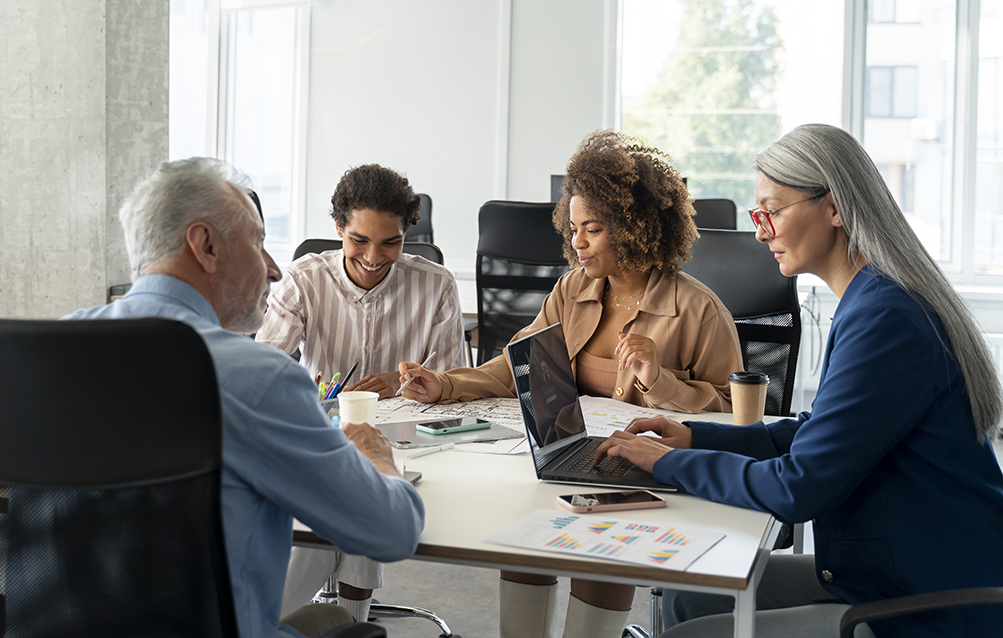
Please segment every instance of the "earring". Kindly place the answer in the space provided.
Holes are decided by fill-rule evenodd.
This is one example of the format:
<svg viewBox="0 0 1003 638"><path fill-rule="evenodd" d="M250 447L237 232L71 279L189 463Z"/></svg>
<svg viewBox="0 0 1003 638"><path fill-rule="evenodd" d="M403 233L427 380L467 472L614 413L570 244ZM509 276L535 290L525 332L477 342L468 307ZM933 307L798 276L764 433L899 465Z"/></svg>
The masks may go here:
<svg viewBox="0 0 1003 638"><path fill-rule="evenodd" d="M837 219L836 221L835 219L835 225L840 226L841 224L841 220Z"/></svg>

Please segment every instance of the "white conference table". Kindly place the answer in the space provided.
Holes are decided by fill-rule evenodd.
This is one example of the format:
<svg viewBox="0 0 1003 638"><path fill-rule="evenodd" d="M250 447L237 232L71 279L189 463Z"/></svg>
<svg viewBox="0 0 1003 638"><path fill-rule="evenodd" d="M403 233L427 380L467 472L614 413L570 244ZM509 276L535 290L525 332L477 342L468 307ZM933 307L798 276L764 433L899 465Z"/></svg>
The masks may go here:
<svg viewBox="0 0 1003 638"><path fill-rule="evenodd" d="M735 637L753 638L755 621L755 592L780 526L769 514L710 502L692 496L661 492L668 502L666 508L615 512L616 518L674 525L680 528L721 533L726 536L684 572L531 550L485 543L484 539L538 509L558 509L555 498L560 494L605 490L537 481L530 455L489 455L450 450L412 459L406 457L415 450L395 450L396 461L424 474L416 487L426 506L425 527L413 559L605 581L626 584L662 587L732 595L736 598ZM296 521L293 544L324 549L332 545ZM695 417L707 420L730 421L731 414L707 415Z"/></svg>

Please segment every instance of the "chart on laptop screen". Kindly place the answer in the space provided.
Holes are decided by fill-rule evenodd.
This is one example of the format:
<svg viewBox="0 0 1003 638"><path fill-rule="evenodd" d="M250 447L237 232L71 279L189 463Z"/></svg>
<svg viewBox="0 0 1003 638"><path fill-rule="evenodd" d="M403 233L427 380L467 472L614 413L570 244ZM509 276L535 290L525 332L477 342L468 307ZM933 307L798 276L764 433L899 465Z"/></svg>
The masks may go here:
<svg viewBox="0 0 1003 638"><path fill-rule="evenodd" d="M625 429L633 419L660 416L665 416L677 420L688 417L680 413L638 406L608 398L585 396L580 396L580 402L589 436L609 436L615 431Z"/></svg>

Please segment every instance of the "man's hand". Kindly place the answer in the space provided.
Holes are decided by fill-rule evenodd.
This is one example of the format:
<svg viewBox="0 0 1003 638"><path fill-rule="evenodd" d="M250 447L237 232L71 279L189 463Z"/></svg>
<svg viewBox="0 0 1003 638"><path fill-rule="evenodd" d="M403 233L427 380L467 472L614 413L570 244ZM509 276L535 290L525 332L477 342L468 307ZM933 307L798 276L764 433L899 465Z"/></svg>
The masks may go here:
<svg viewBox="0 0 1003 638"><path fill-rule="evenodd" d="M370 391L379 393L379 399L384 399L393 397L399 387L399 375L395 372L387 372L389 373L373 374L364 377L356 383L344 389L344 391Z"/></svg>
<svg viewBox="0 0 1003 638"><path fill-rule="evenodd" d="M593 464L598 464L607 456L619 456L625 458L635 465L651 473L655 463L674 448L665 445L653 437L637 436L631 433L617 431L597 448Z"/></svg>
<svg viewBox="0 0 1003 638"><path fill-rule="evenodd" d="M442 394L442 385L435 373L414 362L399 362L399 381L402 386L410 379L415 379L402 392L403 397L423 403L433 403L439 400Z"/></svg>
<svg viewBox="0 0 1003 638"><path fill-rule="evenodd" d="M660 436L660 443L673 448L688 449L692 444L692 432L690 428L678 422L663 416L634 419L625 430L627 433L638 434L645 432L654 432Z"/></svg>
<svg viewBox="0 0 1003 638"><path fill-rule="evenodd" d="M374 465L382 474L393 476L401 476L393 460L392 447L387 437L378 429L366 423L359 424L347 423L340 426L346 436Z"/></svg>

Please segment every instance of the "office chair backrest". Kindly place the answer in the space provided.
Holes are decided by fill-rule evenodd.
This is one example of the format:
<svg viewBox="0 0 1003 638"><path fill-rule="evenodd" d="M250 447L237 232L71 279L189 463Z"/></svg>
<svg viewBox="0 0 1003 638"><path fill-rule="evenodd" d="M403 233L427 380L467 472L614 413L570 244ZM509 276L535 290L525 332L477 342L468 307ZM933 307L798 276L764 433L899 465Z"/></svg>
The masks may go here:
<svg viewBox="0 0 1003 638"><path fill-rule="evenodd" d="M694 222L698 228L706 228L735 230L737 226L737 209L735 203L729 199L697 199L692 202L695 210Z"/></svg>
<svg viewBox="0 0 1003 638"><path fill-rule="evenodd" d="M540 310L544 299L558 280L570 268L563 252L563 236L555 230L551 219L555 204L500 201L488 201L479 210L479 235L476 264L476 277L478 308L478 365L498 355L516 332L531 323Z"/></svg>
<svg viewBox="0 0 1003 638"><path fill-rule="evenodd" d="M781 274L776 261L766 246L757 241L753 231L700 229L700 238L693 244L691 260L683 264L683 270L713 290L732 314L735 320L746 370L768 373L770 380L767 390L766 414L786 416L790 411L801 332L801 319L795 277L788 278Z"/></svg>
<svg viewBox="0 0 1003 638"><path fill-rule="evenodd" d="M294 251L294 260L298 259L307 253L320 253L328 251L341 249L343 245L342 239L329 239L311 238L303 241ZM444 264L444 257L440 249L435 244L413 241L404 241L403 246L403 252L421 256L430 261L440 265Z"/></svg>
<svg viewBox="0 0 1003 638"><path fill-rule="evenodd" d="M213 362L201 337L186 324L162 319L69 322L0 320L0 501L0 551L6 613L2 636L237 636L220 513L220 487L222 424L220 402Z"/></svg>
<svg viewBox="0 0 1003 638"><path fill-rule="evenodd" d="M431 217L432 217L432 201L429 195L425 194L419 194L420 202L420 218L418 222L408 230L405 236L405 240L411 242L422 242L430 244L434 244L434 240Z"/></svg>

